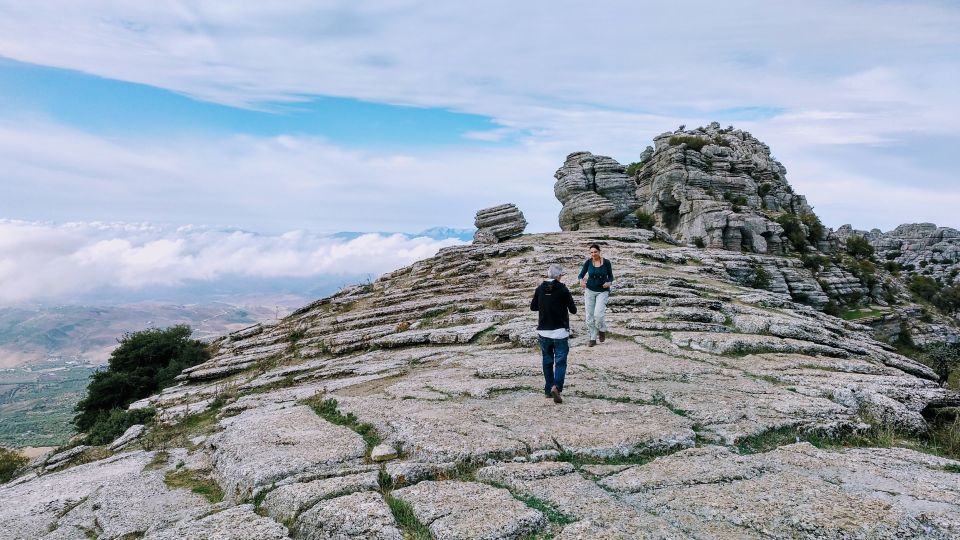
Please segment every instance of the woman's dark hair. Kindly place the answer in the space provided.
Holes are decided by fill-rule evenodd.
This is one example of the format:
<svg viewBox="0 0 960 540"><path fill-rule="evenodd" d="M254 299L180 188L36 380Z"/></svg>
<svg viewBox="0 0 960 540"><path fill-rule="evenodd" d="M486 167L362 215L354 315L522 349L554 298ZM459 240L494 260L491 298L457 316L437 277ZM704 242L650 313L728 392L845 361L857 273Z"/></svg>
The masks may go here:
<svg viewBox="0 0 960 540"><path fill-rule="evenodd" d="M595 243L589 246L589 249L596 249L599 251L601 251L601 249L599 245Z"/></svg>

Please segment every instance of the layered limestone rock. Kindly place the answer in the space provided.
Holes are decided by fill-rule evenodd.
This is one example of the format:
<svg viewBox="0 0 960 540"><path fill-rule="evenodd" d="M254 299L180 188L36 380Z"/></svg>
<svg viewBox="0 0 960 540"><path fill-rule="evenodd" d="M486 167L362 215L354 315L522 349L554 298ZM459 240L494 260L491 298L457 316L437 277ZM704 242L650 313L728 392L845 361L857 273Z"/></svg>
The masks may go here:
<svg viewBox="0 0 960 540"><path fill-rule="evenodd" d="M854 235L866 238L875 249L876 257L881 261L894 261L906 270L947 282L952 282L960 272L960 231L947 227L939 227L931 223L901 224L892 231L885 232L875 229L868 231L856 231L849 225L844 225L837 230L836 235L843 241Z"/></svg>
<svg viewBox="0 0 960 540"><path fill-rule="evenodd" d="M849 436L881 426L918 438L931 428L924 418L960 406L960 396L938 384L936 373L872 338L871 328L826 315L798 300L812 274L793 258L688 247L665 247L650 230L609 228L523 236L492 244L457 245L363 286L350 287L304 307L278 323L246 329L214 342L212 359L183 373L179 383L135 405L157 408L158 420L116 449L94 446L58 456L55 471L41 466L1 487L0 526L0 539L69 538L405 538L426 532L435 538L956 538L960 533L960 462L901 448L844 448ZM530 295L550 263L572 268L584 261L584 246L597 242L616 269L607 315L610 331L604 344L587 348L582 312L573 316L570 358L562 405L543 398L540 352L535 349L537 314L529 310ZM769 287L746 287L760 268L769 269ZM795 443L798 439L828 441L829 451ZM377 463L388 446L394 459ZM573 286L576 303L582 308L581 290Z"/></svg>
<svg viewBox="0 0 960 540"><path fill-rule="evenodd" d="M635 193L636 189L634 181L627 175L625 167L609 157L594 155L588 152L576 152L567 156L564 164L555 174L554 193L563 206L560 213L559 220L561 230L570 231L593 229L603 226L631 227L636 225L635 211L639 206Z"/></svg>
<svg viewBox="0 0 960 540"><path fill-rule="evenodd" d="M480 210L475 215L475 226L477 230L474 237L474 243L492 244L521 235L527 224L522 212L513 204L505 204Z"/></svg>
<svg viewBox="0 0 960 540"><path fill-rule="evenodd" d="M712 123L708 127L664 133L655 138L655 151L642 161L636 176L637 194L641 209L651 215L675 237L689 243L698 239L708 246L738 251L777 254L789 251L789 242L782 227L772 218L785 212L799 216L813 213L804 196L795 194L786 180L786 169L771 156L769 147L748 133L730 128L721 129L719 123Z"/></svg>

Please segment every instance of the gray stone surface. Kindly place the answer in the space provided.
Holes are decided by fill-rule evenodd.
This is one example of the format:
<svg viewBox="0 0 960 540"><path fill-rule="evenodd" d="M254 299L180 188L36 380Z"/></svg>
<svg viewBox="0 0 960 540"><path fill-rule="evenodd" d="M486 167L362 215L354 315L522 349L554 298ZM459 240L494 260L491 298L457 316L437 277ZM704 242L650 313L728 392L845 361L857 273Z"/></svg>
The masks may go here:
<svg viewBox="0 0 960 540"><path fill-rule="evenodd" d="M320 502L315 506L300 516L295 527L297 539L306 540L346 540L358 538L373 540L403 540L404 536L397 528L395 520L388 506L379 493L371 492L361 492Z"/></svg>
<svg viewBox="0 0 960 540"><path fill-rule="evenodd" d="M253 409L222 420L223 431L209 438L206 443L215 456L214 474L229 499L240 500L252 494L255 488L266 486L289 475L362 458L365 452L365 444L360 436L346 427L334 425L319 417L308 406L297 406L283 409Z"/></svg>
<svg viewBox="0 0 960 540"><path fill-rule="evenodd" d="M411 505L418 520L429 527L431 533L436 540L512 540L541 529L546 525L546 518L538 511L513 498L507 490L472 482L450 481L441 482L425 481L413 486L394 491L392 495Z"/></svg>
<svg viewBox="0 0 960 540"><path fill-rule="evenodd" d="M639 205L636 199L634 181L626 175L624 167L611 158L604 156L597 156L587 152L576 152L567 156L564 164L555 174L554 193L563 206L559 218L561 230L569 231L594 229L602 226L635 226L636 218L633 213Z"/></svg>
<svg viewBox="0 0 960 540"><path fill-rule="evenodd" d="M252 504L231 507L201 518L185 520L167 528L148 530L143 538L147 540L180 540L184 539L209 540L281 540L290 538L285 528L269 518L261 517L255 513Z"/></svg>
<svg viewBox="0 0 960 540"><path fill-rule="evenodd" d="M474 243L492 244L521 235L527 224L522 212L513 204L505 204L477 211L474 224L477 229L474 239Z"/></svg>
<svg viewBox="0 0 960 540"><path fill-rule="evenodd" d="M293 522L300 513L310 508L322 500L343 496L354 492L374 490L378 488L378 472L368 472L359 474L351 474L283 485L269 492L264 499L261 508L270 516L280 522Z"/></svg>

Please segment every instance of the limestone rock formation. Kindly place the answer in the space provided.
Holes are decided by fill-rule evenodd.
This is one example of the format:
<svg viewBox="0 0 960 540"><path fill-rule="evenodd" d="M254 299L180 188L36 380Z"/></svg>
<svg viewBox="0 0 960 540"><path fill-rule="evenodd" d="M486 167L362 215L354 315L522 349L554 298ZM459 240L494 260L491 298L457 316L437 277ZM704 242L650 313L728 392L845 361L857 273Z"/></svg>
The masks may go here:
<svg viewBox="0 0 960 540"><path fill-rule="evenodd" d="M947 227L939 227L931 223L901 224L892 231L885 232L875 229L868 231L856 231L849 225L844 225L835 232L840 240L845 241L854 234L866 238L875 249L877 258L882 261L893 261L906 270L930 276L935 279L951 281L960 273L960 231Z"/></svg>
<svg viewBox="0 0 960 540"><path fill-rule="evenodd" d="M593 229L603 226L631 227L636 225L635 211L639 206L635 193L635 183L626 173L625 167L609 157L594 155L588 152L576 152L567 156L564 164L555 174L554 193L563 206L559 218L561 230L570 231Z"/></svg>
<svg viewBox="0 0 960 540"><path fill-rule="evenodd" d="M636 177L638 197L642 210L650 214L674 236L687 242L699 238L708 246L738 251L777 254L791 249L783 228L773 217L784 212L800 216L813 213L804 196L795 194L786 180L786 169L771 156L769 147L748 133L730 128L723 129L715 122L704 128L664 133L655 138L655 151L642 161ZM828 248L827 244L815 247Z"/></svg>
<svg viewBox="0 0 960 540"><path fill-rule="evenodd" d="M916 438L931 428L924 417L960 405L960 396L936 383L936 373L873 338L871 328L826 315L797 300L812 275L795 258L663 245L647 229L609 228L523 236L498 243L456 246L362 286L350 287L304 307L278 323L237 332L213 342L214 357L181 375L179 383L135 405L156 407L158 418L116 452L105 446L64 452L0 488L0 515L0 539L69 538L406 538L415 520L435 538L960 538L960 462L905 448L847 448L844 437L884 425ZM609 338L598 347L586 348L582 315L572 317L571 356L562 406L541 398L542 374L529 296L551 262L571 267L583 260L582 246L600 242L618 275L608 306ZM770 287L746 287L760 268L768 269ZM387 445L397 453L394 460L375 462ZM833 442L821 450L801 441L807 439Z"/></svg>
<svg viewBox="0 0 960 540"><path fill-rule="evenodd" d="M474 224L477 228L474 238L474 243L492 244L521 235L527 224L522 212L513 204L505 204L477 211Z"/></svg>

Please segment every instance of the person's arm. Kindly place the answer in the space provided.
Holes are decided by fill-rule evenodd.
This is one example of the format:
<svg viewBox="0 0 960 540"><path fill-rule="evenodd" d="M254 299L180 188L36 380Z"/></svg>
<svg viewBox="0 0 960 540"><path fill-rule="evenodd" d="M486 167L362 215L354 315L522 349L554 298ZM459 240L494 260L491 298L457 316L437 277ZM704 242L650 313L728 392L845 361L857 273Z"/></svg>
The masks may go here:
<svg viewBox="0 0 960 540"><path fill-rule="evenodd" d="M582 287L586 287L586 283L584 277L588 271L588 266L590 263L590 259L587 259L583 265L581 270L578 276L578 279Z"/></svg>
<svg viewBox="0 0 960 540"><path fill-rule="evenodd" d="M611 286L614 279L612 269L612 264L609 260L605 260L605 264L607 272L608 277L608 281L602 285L603 287L609 289Z"/></svg>
<svg viewBox="0 0 960 540"><path fill-rule="evenodd" d="M539 286L534 292L534 293L530 306L531 311L539 311Z"/></svg>

